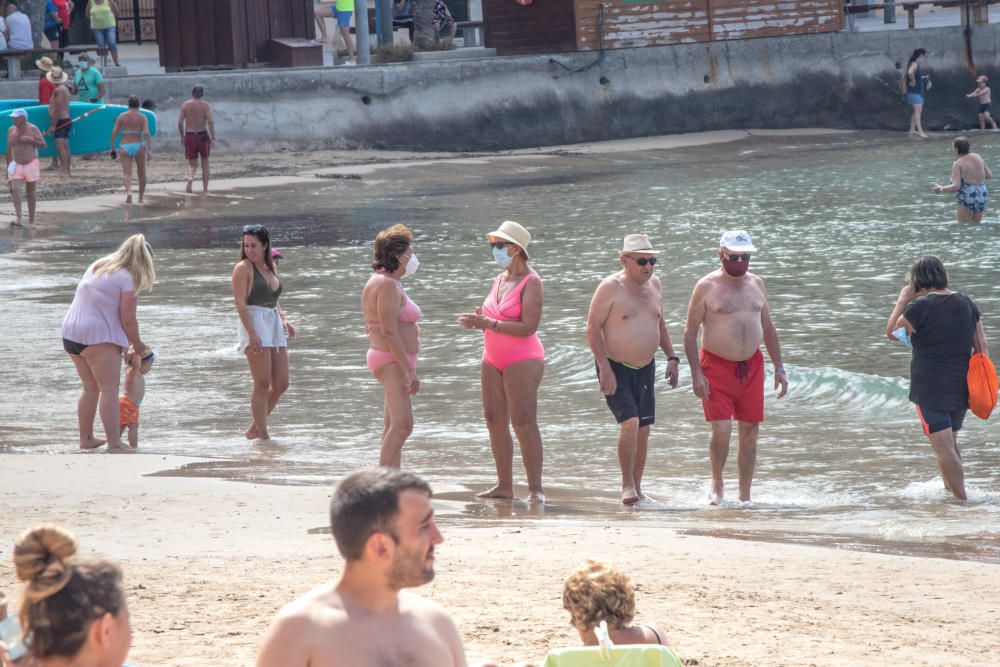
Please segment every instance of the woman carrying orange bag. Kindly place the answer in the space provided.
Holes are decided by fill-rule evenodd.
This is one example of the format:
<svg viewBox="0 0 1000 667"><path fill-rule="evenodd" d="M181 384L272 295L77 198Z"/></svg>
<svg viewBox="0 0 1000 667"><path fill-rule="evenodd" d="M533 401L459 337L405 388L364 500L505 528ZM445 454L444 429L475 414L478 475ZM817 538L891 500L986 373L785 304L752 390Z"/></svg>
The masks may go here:
<svg viewBox="0 0 1000 667"><path fill-rule="evenodd" d="M936 257L926 256L914 264L887 323L886 335L893 341L901 337L895 333L899 328L904 328L912 344L910 401L916 404L919 417L937 457L945 487L959 499L967 499L960 451L957 442L957 432L961 429L969 404L968 370L972 352L988 354L987 345L978 307L969 297L949 289L947 272L942 262Z"/></svg>

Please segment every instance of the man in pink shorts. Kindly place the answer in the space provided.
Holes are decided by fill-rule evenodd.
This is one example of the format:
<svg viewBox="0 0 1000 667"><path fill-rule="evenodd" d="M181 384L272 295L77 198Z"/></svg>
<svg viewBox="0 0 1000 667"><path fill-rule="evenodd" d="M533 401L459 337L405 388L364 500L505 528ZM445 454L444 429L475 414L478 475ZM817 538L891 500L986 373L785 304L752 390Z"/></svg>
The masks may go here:
<svg viewBox="0 0 1000 667"><path fill-rule="evenodd" d="M20 187L15 182L20 181L24 182L28 201L29 224L34 225L36 205L36 183L40 177L40 166L37 149L45 147L46 143L38 127L27 121L27 112L23 109L17 109L10 113L13 124L8 130L6 159L8 180L17 220L12 225L19 226L23 224Z"/></svg>
<svg viewBox="0 0 1000 667"><path fill-rule="evenodd" d="M748 233L742 230L727 231L721 238L719 252L721 267L699 280L691 294L684 336L684 349L691 367L693 391L703 402L704 413L712 428L710 451L712 474L710 503L717 506L724 497L722 472L728 455L733 419L739 421L738 442L738 465L740 500L748 503L755 464L758 427L764 416L764 361L759 346L763 342L774 366L774 386L780 399L786 394L788 383L782 363L778 334L770 316L763 279L748 272L750 257L756 250ZM701 330L701 349L699 354L698 343L699 330Z"/></svg>

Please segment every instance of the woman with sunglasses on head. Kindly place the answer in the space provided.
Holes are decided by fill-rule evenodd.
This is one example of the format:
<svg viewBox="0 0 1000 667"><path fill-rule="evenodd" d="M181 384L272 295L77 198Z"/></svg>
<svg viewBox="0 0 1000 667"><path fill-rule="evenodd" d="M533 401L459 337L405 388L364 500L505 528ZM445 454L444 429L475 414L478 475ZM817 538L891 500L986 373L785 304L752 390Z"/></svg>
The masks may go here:
<svg viewBox="0 0 1000 667"><path fill-rule="evenodd" d="M406 294L401 281L403 276L415 274L420 264L413 250L413 234L405 225L397 224L380 232L374 241L372 266L373 272L362 291L361 304L365 322L365 334L369 337L370 345L366 359L370 372L382 384L384 393L384 425L380 447L379 465L397 468L401 467L401 451L406 440L413 430L412 396L418 392L420 384L416 374L416 366L420 348L419 324L421 310Z"/></svg>
<svg viewBox="0 0 1000 667"><path fill-rule="evenodd" d="M273 410L281 395L287 390L289 382L289 367L287 351L287 339L295 336L295 328L282 318L277 301L282 292L282 284L276 273L277 268L273 259L269 232L264 226L256 224L243 227L240 261L234 269L232 277L233 295L239 317L239 349L246 355L253 382L251 401L252 422L244 434L247 439L270 440L266 418Z"/></svg>
<svg viewBox="0 0 1000 667"><path fill-rule="evenodd" d="M537 421L537 393L544 371L544 350L537 334L543 303L542 282L537 272L528 265L527 247L532 239L530 233L516 222L506 221L494 232L487 235L495 261L505 269L495 279L482 306L460 316L459 322L465 329L481 329L484 333L484 350L481 367L482 401L497 472L497 484L476 496L482 498L513 498L513 442L510 431L512 425L518 439L528 480L528 502L544 502L542 483L543 448Z"/></svg>
<svg viewBox="0 0 1000 667"><path fill-rule="evenodd" d="M70 357L83 384L83 391L77 406L81 449L95 449L106 443L111 450L129 450L121 440L119 397L122 355L130 345L144 362L153 357L152 353L140 338L136 313L138 293L151 289L155 280L152 251L142 234L135 234L124 241L115 252L99 259L89 266L77 286L72 303L64 318L61 329L64 349ZM93 434L94 419L99 410L107 440L96 439Z"/></svg>

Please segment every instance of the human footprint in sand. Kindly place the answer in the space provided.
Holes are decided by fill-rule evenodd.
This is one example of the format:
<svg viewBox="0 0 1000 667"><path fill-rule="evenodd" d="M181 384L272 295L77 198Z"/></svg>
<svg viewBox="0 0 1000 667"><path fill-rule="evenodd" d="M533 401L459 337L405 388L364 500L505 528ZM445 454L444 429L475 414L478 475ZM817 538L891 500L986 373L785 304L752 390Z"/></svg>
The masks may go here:
<svg viewBox="0 0 1000 667"><path fill-rule="evenodd" d="M130 346L142 358L149 357L150 351L140 338L136 313L138 293L151 289L155 279L152 250L141 233L130 237L113 253L99 259L88 268L77 286L73 301L64 318L61 330L64 349L70 357L83 384L83 390L77 406L81 450L95 449L106 443L112 451L130 449L121 442L119 396L121 374L122 352ZM96 439L93 434L94 419L99 409L107 440Z"/></svg>
<svg viewBox="0 0 1000 667"><path fill-rule="evenodd" d="M283 318L278 302L282 287L273 258L269 231L262 225L256 224L243 227L240 262L235 267L232 276L232 289L239 319L239 349L246 355L253 382L251 401L252 422L244 433L247 439L271 440L267 428L267 418L289 385L287 341L295 335L295 328Z"/></svg>
<svg viewBox="0 0 1000 667"><path fill-rule="evenodd" d="M653 274L658 254L645 234L626 235L619 257L622 270L604 279L597 288L591 302L586 327L587 340L595 359L600 390L620 427L618 452L622 481L622 504L632 505L643 499L641 483L646 461L650 428L655 420L655 354L658 348L662 349L668 360L665 378L672 389L678 385L679 359L675 354L663 314L663 295L660 279Z"/></svg>
<svg viewBox="0 0 1000 667"><path fill-rule="evenodd" d="M724 497L723 470L729 452L733 418L738 420L738 449L739 495L741 501L748 502L756 460L758 428L764 417L764 360L759 347L763 341L774 367L774 388L779 389L778 399L786 395L788 383L782 360L777 331L771 319L763 279L748 272L751 256L756 250L748 233L740 229L723 233L718 252L720 268L701 278L695 286L690 299L684 335L684 350L691 366L693 392L702 400L705 417L711 424L710 454L712 475L709 503L715 505L721 503ZM698 342L699 330L701 334L701 350L699 355Z"/></svg>
<svg viewBox="0 0 1000 667"><path fill-rule="evenodd" d="M465 667L467 663L461 637L449 613L439 605L405 589L424 585L434 578L435 547L444 541L435 523L429 484L415 475L390 468L375 468L352 473L339 484L330 505L331 529L339 551L346 561L339 581L324 584L281 608L268 630L256 663L257 667L355 667L381 665L406 665L410 667Z"/></svg>
<svg viewBox="0 0 1000 667"><path fill-rule="evenodd" d="M505 269L495 279L482 306L459 317L459 322L465 329L478 329L484 331L484 349L481 366L482 401L497 473L497 484L476 497L513 499L513 441L509 432L512 425L518 439L529 487L528 502L544 502L542 483L543 448L537 421L537 393L544 371L544 350L537 334L543 303L542 282L537 272L528 265L527 248L531 241L531 234L516 222L506 221L494 232L487 235L495 261Z"/></svg>

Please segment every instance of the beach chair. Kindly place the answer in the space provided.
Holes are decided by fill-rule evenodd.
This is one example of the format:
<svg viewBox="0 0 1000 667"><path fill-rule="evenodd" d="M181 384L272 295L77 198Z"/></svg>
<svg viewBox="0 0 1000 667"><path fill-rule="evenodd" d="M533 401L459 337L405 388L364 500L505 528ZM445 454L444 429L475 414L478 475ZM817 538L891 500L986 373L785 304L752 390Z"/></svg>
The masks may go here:
<svg viewBox="0 0 1000 667"><path fill-rule="evenodd" d="M606 624L603 620L600 626L594 630L599 642L598 646L561 649L550 651L541 667L683 667L683 663L668 647L661 645L613 645L607 632Z"/></svg>

